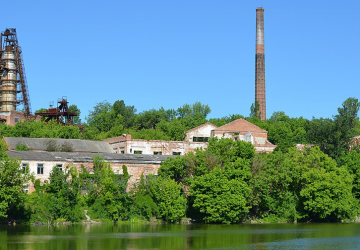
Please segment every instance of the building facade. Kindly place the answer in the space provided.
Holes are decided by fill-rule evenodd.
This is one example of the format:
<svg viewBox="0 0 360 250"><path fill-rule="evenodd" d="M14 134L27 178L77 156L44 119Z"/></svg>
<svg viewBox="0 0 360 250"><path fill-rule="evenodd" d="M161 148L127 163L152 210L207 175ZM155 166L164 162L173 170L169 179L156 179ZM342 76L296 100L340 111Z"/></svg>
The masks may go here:
<svg viewBox="0 0 360 250"><path fill-rule="evenodd" d="M15 110L11 110L13 111L3 112L0 111L0 122L5 123L8 125L13 126L18 122L27 120L32 119L33 119L40 122L41 118L40 116L32 115L26 115L26 113L17 111Z"/></svg>
<svg viewBox="0 0 360 250"><path fill-rule="evenodd" d="M48 181L50 174L54 167L57 167L63 171L65 171L67 167L72 166L76 167L79 172L81 171L83 166L90 174L94 172L94 158L100 154L94 153L47 152L25 151L7 151L7 154L12 158L21 159L21 165L23 168L28 167L30 172L34 175L35 179L39 180L43 183ZM106 162L110 163L112 170L120 175L123 174L122 166L126 166L130 177L128 184L128 189L131 189L140 179L142 174L145 177L149 175L157 175L157 172L161 165L161 163L171 156L145 155L115 154L103 153L101 155ZM25 188L29 192L34 192L34 183L29 183L29 186Z"/></svg>
<svg viewBox="0 0 360 250"><path fill-rule="evenodd" d="M207 148L209 138L213 137L222 138L230 138L234 140L240 140L250 142L254 145L256 152L271 152L275 149L276 145L271 144L267 139L267 131L266 131L251 123L243 119L239 119L223 126L219 127L209 122L187 131L183 141L146 140L140 139L132 139L131 135L127 134L117 137L107 139L103 140L107 142L112 147L113 151L119 154L142 154L165 155L183 155L189 152L193 152L198 148Z"/></svg>

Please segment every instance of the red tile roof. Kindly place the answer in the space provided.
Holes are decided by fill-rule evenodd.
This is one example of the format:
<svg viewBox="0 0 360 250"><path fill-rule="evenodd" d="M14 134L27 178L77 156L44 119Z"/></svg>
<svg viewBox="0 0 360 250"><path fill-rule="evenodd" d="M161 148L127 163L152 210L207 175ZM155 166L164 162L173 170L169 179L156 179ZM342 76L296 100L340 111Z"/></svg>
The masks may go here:
<svg viewBox="0 0 360 250"><path fill-rule="evenodd" d="M262 129L259 127L241 118L236 120L222 126L218 128L214 129L214 131L223 131L234 132L245 131L256 132L267 133L267 131Z"/></svg>

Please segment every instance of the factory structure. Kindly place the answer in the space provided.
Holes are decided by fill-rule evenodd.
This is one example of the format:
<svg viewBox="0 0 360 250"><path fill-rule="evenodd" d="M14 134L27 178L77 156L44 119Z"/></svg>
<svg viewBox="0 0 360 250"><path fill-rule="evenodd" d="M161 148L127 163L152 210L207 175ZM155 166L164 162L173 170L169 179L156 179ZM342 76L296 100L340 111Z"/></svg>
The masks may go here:
<svg viewBox="0 0 360 250"><path fill-rule="evenodd" d="M31 118L33 119L40 120L40 115L45 121L54 120L64 125L72 125L72 118L77 115L68 110L67 101L65 97L58 101L58 107L55 108L51 107L45 112L32 115L29 92L26 78L25 69L22 56L22 51L18 41L16 28L7 28L0 36L0 122L5 122L10 125L15 125L16 122ZM257 114L261 120L266 120L266 99L265 76L265 57L264 34L264 8L256 8L256 38L255 73L255 107L258 107ZM19 105L22 112L19 112Z"/></svg>
<svg viewBox="0 0 360 250"><path fill-rule="evenodd" d="M14 125L16 122L31 118L35 118L35 116L31 115L31 107L29 93L26 78L25 69L22 56L22 51L19 45L17 36L16 29L10 28L1 33L0 38L0 121L5 122L10 125ZM23 112L17 111L17 107L22 106Z"/></svg>
<svg viewBox="0 0 360 250"><path fill-rule="evenodd" d="M151 174L156 175L163 161L173 157L182 156L190 152L195 152L196 149L207 148L209 138L229 138L236 141L245 141L251 143L254 147L256 152L271 152L275 149L276 145L271 144L267 139L267 131L263 130L257 126L243 119L239 119L219 127L209 122L187 131L183 141L148 140L136 139L132 139L131 135L125 134L121 136L107 139L99 141L76 139L34 138L8 137L4 137L4 141L8 147L7 153L10 157L21 159L21 163L24 168L28 166L31 173L33 173L36 179L43 181L47 181L54 166L63 170L68 166L74 166L80 171L84 166L88 172L92 173L94 168L94 157L101 155L111 166L113 170L119 174L122 174L122 165L126 166L130 175L129 184L128 188L130 188L138 182L142 175L147 176ZM16 151L18 145L26 146L29 151ZM34 186L31 182L27 189L30 193L34 191ZM68 150L62 150L63 146Z"/></svg>
<svg viewBox="0 0 360 250"><path fill-rule="evenodd" d="M267 131L243 119L239 119L219 127L209 122L187 131L183 141L144 140L134 139L128 134L100 141L63 139L27 138L15 138L7 137L3 139L9 148L7 152L10 157L20 159L23 167L29 166L30 172L34 173L35 178L43 181L48 180L52 168L56 166L63 169L71 164L79 169L84 166L91 172L94 166L93 159L96 155L101 154L114 170L121 174L123 165L127 166L130 176L130 185L134 184L140 179L141 175L157 174L160 164L168 158L184 155L189 152L194 152L199 148L205 149L208 145L209 138L229 138L235 141L245 141L251 143L257 152L271 153L276 147L267 140ZM32 115L31 110L29 94L21 51L17 38L16 29L7 29L1 34L0 47L0 122L5 122L9 125L13 125L28 118L47 121L54 120L64 125L72 125L72 119L76 114L69 111L67 99L63 97L58 100L56 107L51 106L48 110ZM264 30L264 8L256 8L256 15L255 99L259 109L257 114L261 120L266 120L265 75ZM49 150L48 146L50 142L57 144L61 149L61 145L66 145L67 151L57 150ZM17 145L25 145L30 151L16 151ZM34 191L34 187L30 183L29 192ZM23 112L18 112L17 108L22 105Z"/></svg>

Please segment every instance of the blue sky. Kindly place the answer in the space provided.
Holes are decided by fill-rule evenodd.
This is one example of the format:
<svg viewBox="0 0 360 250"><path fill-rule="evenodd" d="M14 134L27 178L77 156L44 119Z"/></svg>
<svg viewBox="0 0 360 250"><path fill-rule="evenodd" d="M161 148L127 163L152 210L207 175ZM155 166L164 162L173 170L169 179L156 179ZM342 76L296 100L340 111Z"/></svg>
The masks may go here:
<svg viewBox="0 0 360 250"><path fill-rule="evenodd" d="M327 1L323 0L280 1L200 0L147 0L59 1L17 0L7 12L2 8L0 29L17 28L19 43L22 48L33 112L42 107L48 108L49 102L66 95L70 104L75 104L81 109L83 119L97 103L107 100L111 103L117 100L124 100L127 105L134 105L139 112L155 108L176 109L184 104L199 101L210 106L212 111L209 117L220 117L232 114L250 115L250 105L254 102L255 48L255 35L256 7L265 7L265 41L267 117L275 111L283 111L291 117L330 117L336 114L343 101L349 97L359 98L360 51L359 47L360 33L360 0Z"/></svg>

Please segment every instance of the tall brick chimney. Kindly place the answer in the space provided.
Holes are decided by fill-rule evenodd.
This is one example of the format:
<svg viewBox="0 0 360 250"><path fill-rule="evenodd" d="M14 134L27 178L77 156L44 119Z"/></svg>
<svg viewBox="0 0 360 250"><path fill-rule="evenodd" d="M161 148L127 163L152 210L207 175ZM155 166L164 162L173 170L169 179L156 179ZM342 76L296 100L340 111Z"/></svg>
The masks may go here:
<svg viewBox="0 0 360 250"><path fill-rule="evenodd" d="M266 120L266 107L265 84L265 63L264 40L264 8L257 8L256 11L256 56L255 79L255 101L259 103L260 120Z"/></svg>

